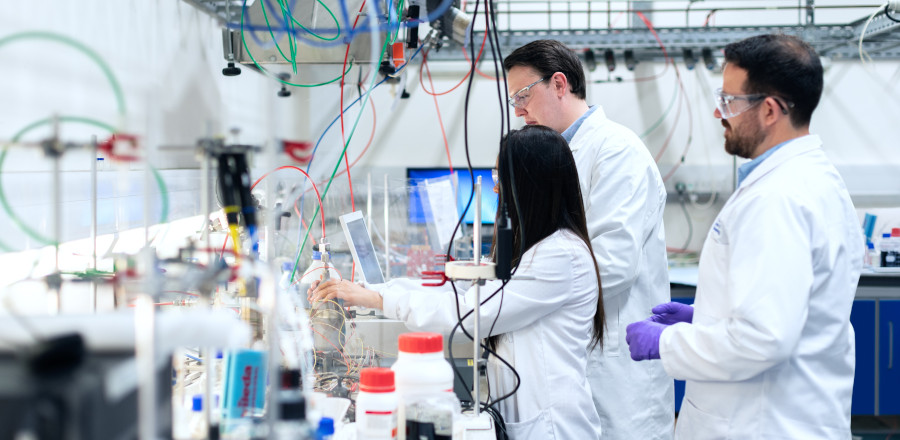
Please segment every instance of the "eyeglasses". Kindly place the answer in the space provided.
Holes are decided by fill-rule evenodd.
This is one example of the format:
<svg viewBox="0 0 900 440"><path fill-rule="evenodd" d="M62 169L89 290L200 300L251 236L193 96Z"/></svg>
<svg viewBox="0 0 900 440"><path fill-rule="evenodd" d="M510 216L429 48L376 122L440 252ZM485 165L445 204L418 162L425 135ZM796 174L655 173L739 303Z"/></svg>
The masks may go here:
<svg viewBox="0 0 900 440"><path fill-rule="evenodd" d="M509 105L515 108L523 108L527 103L530 97L530 89L537 84L541 82L546 80L548 78L542 78L534 82L523 88L511 96L508 101Z"/></svg>
<svg viewBox="0 0 900 440"><path fill-rule="evenodd" d="M789 109L794 107L794 103L785 101L780 97L763 94L734 95L723 93L722 89L720 88L715 91L714 96L715 104L723 119L730 119L750 109L767 97L771 96L778 104L781 109L783 114L788 115Z"/></svg>
<svg viewBox="0 0 900 440"><path fill-rule="evenodd" d="M493 183L496 185L499 181L499 173L497 168L493 168L491 171L491 175Z"/></svg>

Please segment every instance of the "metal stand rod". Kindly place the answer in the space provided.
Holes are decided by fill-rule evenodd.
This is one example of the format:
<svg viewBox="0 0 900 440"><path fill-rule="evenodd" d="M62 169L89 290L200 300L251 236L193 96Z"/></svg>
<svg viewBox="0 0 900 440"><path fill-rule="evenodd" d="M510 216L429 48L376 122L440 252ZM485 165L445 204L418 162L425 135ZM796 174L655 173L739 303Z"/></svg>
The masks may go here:
<svg viewBox="0 0 900 440"><path fill-rule="evenodd" d="M474 334L473 332L474 346L473 354L474 360L473 376L474 392L474 414L476 418L480 415L480 366L481 362L480 349L480 280L473 280L475 301L473 306L474 326ZM475 185L474 192L475 190L474 199L476 203L475 210L475 215L473 225L473 261L476 266L480 265L481 243L480 229L481 223L481 176L478 176Z"/></svg>
<svg viewBox="0 0 900 440"><path fill-rule="evenodd" d="M371 172L367 174L367 202L366 207L367 211L366 213L367 225L367 229L369 232L371 238L373 228L372 211L373 206L372 203L372 178Z"/></svg>
<svg viewBox="0 0 900 440"><path fill-rule="evenodd" d="M384 212L385 234L385 281L391 280L390 253L390 247L389 210L390 205L389 196L388 175L384 174Z"/></svg>
<svg viewBox="0 0 900 440"><path fill-rule="evenodd" d="M476 418L480 415L480 354L480 315L479 311L480 307L480 287L479 280L475 280L473 285L474 289L474 298L475 302L474 307L474 330L473 334L474 344L474 350L473 354L474 360L473 376L474 392L474 414Z"/></svg>
<svg viewBox="0 0 900 440"><path fill-rule="evenodd" d="M92 141L91 176L91 230L92 252L92 267L95 271L98 270L98 251L97 246L98 224L98 180L97 153L98 149L96 135ZM92 310L96 313L98 308L97 287L97 280L91 282L92 288Z"/></svg>
<svg viewBox="0 0 900 440"><path fill-rule="evenodd" d="M60 271L59 260L59 248L62 237L62 204L61 197L62 188L60 170L61 172L61 162L62 149L53 153L53 229L54 245L55 249L54 258L54 273L57 277ZM53 309L52 313L58 314L61 309L61 284L57 284L51 300ZM59 134L59 120L57 116L54 116L54 135L52 148L56 150L60 141Z"/></svg>
<svg viewBox="0 0 900 440"><path fill-rule="evenodd" d="M148 293L141 293L138 297L136 302L134 323L135 327L136 359L138 378L138 440L156 440L156 407L155 402L156 398L155 353L154 347L155 341L155 313L152 296ZM148 273L144 276L154 276Z"/></svg>

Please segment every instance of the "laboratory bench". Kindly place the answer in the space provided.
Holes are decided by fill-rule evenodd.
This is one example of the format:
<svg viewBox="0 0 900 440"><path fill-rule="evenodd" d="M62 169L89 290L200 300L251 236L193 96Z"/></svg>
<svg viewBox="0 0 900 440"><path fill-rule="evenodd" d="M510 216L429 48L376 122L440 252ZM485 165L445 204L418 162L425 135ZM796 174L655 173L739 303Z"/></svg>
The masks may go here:
<svg viewBox="0 0 900 440"><path fill-rule="evenodd" d="M859 280L850 318L855 332L856 344L856 366L851 413L855 416L900 416L900 282L900 273L886 273L864 272ZM692 269L676 268L671 278L671 296L674 301L693 304L696 289ZM675 408L678 413L684 394L684 381L675 381Z"/></svg>

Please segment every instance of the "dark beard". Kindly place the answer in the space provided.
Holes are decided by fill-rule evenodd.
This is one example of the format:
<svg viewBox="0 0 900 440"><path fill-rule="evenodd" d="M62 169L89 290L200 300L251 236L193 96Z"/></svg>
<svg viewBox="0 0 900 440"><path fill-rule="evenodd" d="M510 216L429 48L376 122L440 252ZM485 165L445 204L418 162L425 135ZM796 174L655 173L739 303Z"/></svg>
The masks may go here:
<svg viewBox="0 0 900 440"><path fill-rule="evenodd" d="M725 135L725 149L727 153L748 159L752 157L754 152L757 148L765 139L765 134L761 129L758 124L754 127L749 127L739 133L734 127L723 120L721 124L731 129L730 135Z"/></svg>

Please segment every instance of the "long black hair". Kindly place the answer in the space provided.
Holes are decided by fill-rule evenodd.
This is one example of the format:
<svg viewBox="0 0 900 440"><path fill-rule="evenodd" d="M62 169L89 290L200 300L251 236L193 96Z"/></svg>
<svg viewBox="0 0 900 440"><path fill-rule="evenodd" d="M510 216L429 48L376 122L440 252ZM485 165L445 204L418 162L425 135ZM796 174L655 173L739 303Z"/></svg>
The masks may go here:
<svg viewBox="0 0 900 440"><path fill-rule="evenodd" d="M511 130L501 141L498 163L500 193L499 206L507 206L513 235L513 267L518 266L522 254L539 242L557 231L565 229L576 235L589 250L597 278L598 301L595 315L590 346L602 345L605 319L600 282L599 269L590 242L576 164L569 145L561 135L546 126L532 125L518 130ZM495 225L499 223L502 210L498 210L498 217Z"/></svg>

